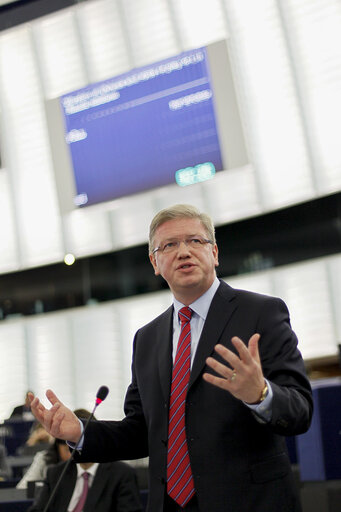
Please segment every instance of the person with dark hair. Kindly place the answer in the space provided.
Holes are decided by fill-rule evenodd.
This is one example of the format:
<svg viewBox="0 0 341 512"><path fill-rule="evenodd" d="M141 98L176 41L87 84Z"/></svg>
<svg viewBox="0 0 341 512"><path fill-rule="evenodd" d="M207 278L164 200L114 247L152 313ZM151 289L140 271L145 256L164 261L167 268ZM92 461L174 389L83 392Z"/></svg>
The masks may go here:
<svg viewBox="0 0 341 512"><path fill-rule="evenodd" d="M22 478L18 483L16 487L19 489L26 489L29 482L45 480L47 469L50 465L56 464L62 461L66 461L70 456L70 451L64 439L55 438L53 442L49 448L38 451L34 456L33 461L24 474Z"/></svg>
<svg viewBox="0 0 341 512"><path fill-rule="evenodd" d="M129 465L122 462L99 463L85 462L77 464L71 460L65 471L66 462L50 465L47 469L44 485L38 494L33 505L29 508L29 512L43 512L56 485L64 470L64 474L49 507L47 512L66 512L70 511L85 512L141 512L142 509L135 471ZM90 416L90 412L84 409L78 409L74 411L75 417L87 420ZM64 445L68 451L68 459L70 456L70 451L63 440Z"/></svg>
<svg viewBox="0 0 341 512"><path fill-rule="evenodd" d="M25 397L24 404L16 406L13 410L10 416L10 419L14 419L29 420L33 419L33 415L32 415L30 406L29 395L33 391L28 390L25 395Z"/></svg>
<svg viewBox="0 0 341 512"><path fill-rule="evenodd" d="M296 335L291 328L288 309L281 299L234 288L217 278L218 252L212 219L191 205L176 205L158 212L150 224L149 256L155 275L165 278L173 295L173 303L166 311L137 331L133 346L132 379L125 397L125 417L120 421L90 422L76 460L95 460L102 461L139 458L149 455L149 487L148 512L300 512L301 508L284 437L302 434L309 428L313 409L312 390L306 374ZM52 391L48 390L46 394L52 406L49 410L30 394L32 412L54 434L76 444L84 427Z"/></svg>
<svg viewBox="0 0 341 512"><path fill-rule="evenodd" d="M16 450L16 455L24 456L29 455L34 455L38 452L45 449L49 448L54 439L46 430L42 424L35 422L32 426L29 433L28 437L23 445L20 445Z"/></svg>

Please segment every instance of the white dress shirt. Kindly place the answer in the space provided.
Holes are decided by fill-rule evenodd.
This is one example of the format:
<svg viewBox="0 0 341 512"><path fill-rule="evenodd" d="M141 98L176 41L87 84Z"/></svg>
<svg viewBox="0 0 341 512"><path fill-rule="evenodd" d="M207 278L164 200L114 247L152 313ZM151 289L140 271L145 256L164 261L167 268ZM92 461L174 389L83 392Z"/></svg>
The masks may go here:
<svg viewBox="0 0 341 512"><path fill-rule="evenodd" d="M204 294L191 304L189 306L193 312L190 323L191 329L191 368L201 334L207 315L210 306L213 298L220 284L219 280L216 278L211 286ZM179 317L179 310L185 306L173 297L174 314L173 315L173 361L174 363L181 327L181 323Z"/></svg>
<svg viewBox="0 0 341 512"><path fill-rule="evenodd" d="M95 462L92 466L87 469L83 469L80 464L76 464L77 470L77 478L73 494L69 503L67 510L68 512L72 512L76 506L80 498L83 489L84 481L82 476L85 472L89 474L88 481L89 490L92 484L99 464Z"/></svg>

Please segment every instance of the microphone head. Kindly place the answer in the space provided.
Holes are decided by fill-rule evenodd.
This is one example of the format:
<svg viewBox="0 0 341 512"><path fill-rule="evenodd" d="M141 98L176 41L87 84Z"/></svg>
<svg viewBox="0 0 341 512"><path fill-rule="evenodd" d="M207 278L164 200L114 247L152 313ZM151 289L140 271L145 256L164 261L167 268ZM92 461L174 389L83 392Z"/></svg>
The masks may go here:
<svg viewBox="0 0 341 512"><path fill-rule="evenodd" d="M109 392L109 390L107 386L101 386L98 391L96 397L96 405L100 404L107 396Z"/></svg>

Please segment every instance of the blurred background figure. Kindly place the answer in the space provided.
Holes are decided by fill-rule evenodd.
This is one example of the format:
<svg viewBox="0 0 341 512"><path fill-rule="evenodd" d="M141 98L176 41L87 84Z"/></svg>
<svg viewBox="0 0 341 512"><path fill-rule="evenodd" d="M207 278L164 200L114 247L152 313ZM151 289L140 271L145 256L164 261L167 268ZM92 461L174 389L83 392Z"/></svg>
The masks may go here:
<svg viewBox="0 0 341 512"><path fill-rule="evenodd" d="M25 444L30 447L42 444L49 443L51 444L53 442L53 438L45 429L40 423L36 423L32 428L31 432Z"/></svg>
<svg viewBox="0 0 341 512"><path fill-rule="evenodd" d="M10 416L10 420L11 419L32 420L33 418L29 404L28 398L28 394L32 391L28 390L26 393L25 397L24 404L16 406L13 410Z"/></svg>
<svg viewBox="0 0 341 512"><path fill-rule="evenodd" d="M12 476L12 471L8 463L7 458L7 452L5 446L0 443L0 481L7 480L11 478Z"/></svg>
<svg viewBox="0 0 341 512"><path fill-rule="evenodd" d="M77 464L72 460L63 477L49 508L47 512L65 512L73 510L88 512L141 512L142 508L135 470L127 464L122 462L96 463L89 462ZM45 466L46 477L43 487L38 493L33 505L29 508L28 512L39 512L43 511L57 482L67 463L66 461L70 456L70 452L64 441L59 445L67 448L68 454L64 461L54 465ZM74 411L77 417L85 419L89 418L90 412L84 409L78 409Z"/></svg>
<svg viewBox="0 0 341 512"><path fill-rule="evenodd" d="M50 435L40 423L35 422L32 427L29 435L25 443L17 448L16 455L22 455L20 456L30 455L34 455L39 451L48 449L53 442L54 442L54 438Z"/></svg>
<svg viewBox="0 0 341 512"><path fill-rule="evenodd" d="M64 440L56 439L54 441L48 449L41 450L36 453L33 459L32 463L26 471L22 478L18 483L16 487L19 489L26 489L29 482L41 481L45 479L47 473L47 469L50 465L54 465L60 462L66 461L70 456L70 451Z"/></svg>

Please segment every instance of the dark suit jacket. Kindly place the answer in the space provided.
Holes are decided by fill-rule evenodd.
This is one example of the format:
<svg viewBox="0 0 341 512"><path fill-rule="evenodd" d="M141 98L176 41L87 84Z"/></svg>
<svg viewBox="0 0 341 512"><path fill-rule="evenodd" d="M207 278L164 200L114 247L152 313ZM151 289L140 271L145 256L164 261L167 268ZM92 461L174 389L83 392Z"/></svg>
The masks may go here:
<svg viewBox="0 0 341 512"><path fill-rule="evenodd" d="M312 395L295 335L291 329L287 307L282 300L232 288L222 281L211 304L193 363L186 403L186 430L191 464L200 512L296 512L301 511L293 479L284 436L296 435L305 432L310 424L312 413ZM81 456L82 460L104 460L137 458L150 454L148 512L161 512L165 492L168 412L172 365L172 306L167 311L139 330L134 338L132 381L128 389L125 402L126 417L120 422L90 422ZM235 335L247 342L253 333L261 333L260 351L264 375L270 382L273 390L272 419L268 424L262 423L248 407L227 392L205 382L202 378L203 371L210 371L205 363L207 356L214 354L214 347L218 342L235 351L230 339Z"/></svg>
<svg viewBox="0 0 341 512"><path fill-rule="evenodd" d="M12 477L12 470L8 463L7 456L7 451L5 446L0 443L0 479L8 479Z"/></svg>
<svg viewBox="0 0 341 512"><path fill-rule="evenodd" d="M14 418L16 417L23 416L24 412L30 412L30 408L25 406L25 404L14 407L14 408L10 416L10 418Z"/></svg>
<svg viewBox="0 0 341 512"><path fill-rule="evenodd" d="M88 492L87 498L83 512L141 512L142 508L134 470L129 466L121 462L114 462L100 464L97 469L93 482ZM77 477L77 471L76 464L72 462L64 475L59 488L49 507L48 512L66 512L73 493ZM42 512L57 481L66 463L63 462L48 468L46 480L42 489L38 496L37 500L29 510L29 512Z"/></svg>

